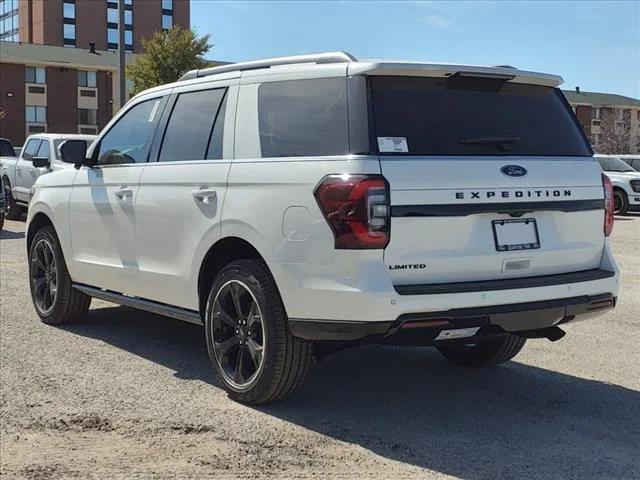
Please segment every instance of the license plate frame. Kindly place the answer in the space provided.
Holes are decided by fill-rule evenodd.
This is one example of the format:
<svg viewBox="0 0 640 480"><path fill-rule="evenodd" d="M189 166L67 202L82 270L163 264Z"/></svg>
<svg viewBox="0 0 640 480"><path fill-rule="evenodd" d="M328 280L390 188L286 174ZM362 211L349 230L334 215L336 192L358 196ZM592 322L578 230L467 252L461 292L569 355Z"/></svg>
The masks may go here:
<svg viewBox="0 0 640 480"><path fill-rule="evenodd" d="M532 218L523 218L521 219L509 219L493 220L492 225L495 247L498 252L504 252L538 249L540 248L540 239L536 219ZM504 236L501 227L512 224L517 224L519 223L525 224L525 226L530 226L532 235L527 240L531 240L520 243L505 243L502 237Z"/></svg>

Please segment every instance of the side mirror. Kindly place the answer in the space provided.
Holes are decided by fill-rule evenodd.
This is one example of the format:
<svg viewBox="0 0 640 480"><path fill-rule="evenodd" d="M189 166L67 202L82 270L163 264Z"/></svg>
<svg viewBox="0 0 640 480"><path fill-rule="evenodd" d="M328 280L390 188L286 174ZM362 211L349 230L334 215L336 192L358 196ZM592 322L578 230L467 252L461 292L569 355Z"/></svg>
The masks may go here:
<svg viewBox="0 0 640 480"><path fill-rule="evenodd" d="M67 163L72 163L78 170L85 162L87 147L86 142L82 140L66 140L60 147L60 153L64 162Z"/></svg>
<svg viewBox="0 0 640 480"><path fill-rule="evenodd" d="M32 163L35 168L47 168L50 166L50 162L49 158L45 157L32 157Z"/></svg>

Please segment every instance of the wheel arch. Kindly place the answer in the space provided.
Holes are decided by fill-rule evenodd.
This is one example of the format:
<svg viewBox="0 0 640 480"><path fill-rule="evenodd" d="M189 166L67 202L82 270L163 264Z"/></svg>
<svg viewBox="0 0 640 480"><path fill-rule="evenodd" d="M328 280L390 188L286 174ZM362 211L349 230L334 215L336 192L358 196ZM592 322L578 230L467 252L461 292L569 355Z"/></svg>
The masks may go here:
<svg viewBox="0 0 640 480"><path fill-rule="evenodd" d="M51 219L46 213L42 212L37 212L33 217L29 223L27 231L26 239L27 243L27 252L30 250L33 239L38 230L39 230L45 226L51 226L55 232L55 227Z"/></svg>
<svg viewBox="0 0 640 480"><path fill-rule="evenodd" d="M234 260L251 259L262 261L265 265L270 276L273 280L273 276L263 255L259 252L257 248L248 241L242 238L234 236L230 236L221 239L211 246L205 255L199 269L197 286L198 292L199 311L203 316L206 306L206 302L209 290L215 278L222 268Z"/></svg>

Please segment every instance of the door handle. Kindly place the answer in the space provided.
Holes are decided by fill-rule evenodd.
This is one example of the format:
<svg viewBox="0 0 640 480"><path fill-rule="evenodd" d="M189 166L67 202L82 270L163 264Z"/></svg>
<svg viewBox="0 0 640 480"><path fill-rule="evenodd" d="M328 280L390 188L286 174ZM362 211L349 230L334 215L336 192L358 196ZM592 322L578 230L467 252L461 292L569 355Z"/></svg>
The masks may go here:
<svg viewBox="0 0 640 480"><path fill-rule="evenodd" d="M122 188L119 190L114 192L114 194L117 198L122 199L126 198L127 197L131 197L133 194L133 190L129 188Z"/></svg>
<svg viewBox="0 0 640 480"><path fill-rule="evenodd" d="M215 200L217 196L216 191L212 189L200 189L192 191L192 196L196 199L206 204L210 203L210 199Z"/></svg>
<svg viewBox="0 0 640 480"><path fill-rule="evenodd" d="M34 177L36 176L36 172L34 168L33 167L30 171L31 175Z"/></svg>
<svg viewBox="0 0 640 480"><path fill-rule="evenodd" d="M22 168L16 167L16 171L17 173L21 173L22 170L20 169Z"/></svg>

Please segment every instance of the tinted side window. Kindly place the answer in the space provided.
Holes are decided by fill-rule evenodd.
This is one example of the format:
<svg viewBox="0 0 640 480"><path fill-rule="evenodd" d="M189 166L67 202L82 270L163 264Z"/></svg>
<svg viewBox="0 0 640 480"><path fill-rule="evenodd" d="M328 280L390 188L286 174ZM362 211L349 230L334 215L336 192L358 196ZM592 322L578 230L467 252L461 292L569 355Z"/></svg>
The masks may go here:
<svg viewBox="0 0 640 480"><path fill-rule="evenodd" d="M159 119L167 99L163 97L146 101L138 104L129 109L105 135L100 142L97 165L136 163L146 162L149 148Z"/></svg>
<svg viewBox="0 0 640 480"><path fill-rule="evenodd" d="M58 160L64 161L61 154L60 149L61 145L68 140L66 139L57 139L59 140L54 140L54 150L57 156ZM91 145L92 141L91 140L86 140L85 142L88 150Z"/></svg>
<svg viewBox="0 0 640 480"><path fill-rule="evenodd" d="M258 92L258 111L259 129L262 157L343 155L349 153L347 111L346 78L326 78L320 79L299 80L265 83L260 86Z"/></svg>
<svg viewBox="0 0 640 480"><path fill-rule="evenodd" d="M606 162L606 158L601 157L597 157L597 160L600 165L600 166L603 171L607 171L608 169L607 163Z"/></svg>
<svg viewBox="0 0 640 480"><path fill-rule="evenodd" d="M50 145L48 140L43 140L38 150L37 157L47 158L50 159Z"/></svg>
<svg viewBox="0 0 640 480"><path fill-rule="evenodd" d="M222 159L223 149L223 137L226 108L227 98L226 94L219 109L219 110L209 144L207 155L207 159Z"/></svg>
<svg viewBox="0 0 640 480"><path fill-rule="evenodd" d="M0 140L0 156L15 156L15 154L14 150L9 142L4 140Z"/></svg>
<svg viewBox="0 0 640 480"><path fill-rule="evenodd" d="M24 148L22 159L30 161L35 156L40 146L41 140L39 139L30 139Z"/></svg>
<svg viewBox="0 0 640 480"><path fill-rule="evenodd" d="M207 150L212 134L212 130L225 95L225 89L214 89L201 91L189 92L180 94L177 99L167 126L158 161L204 160L207 156Z"/></svg>

